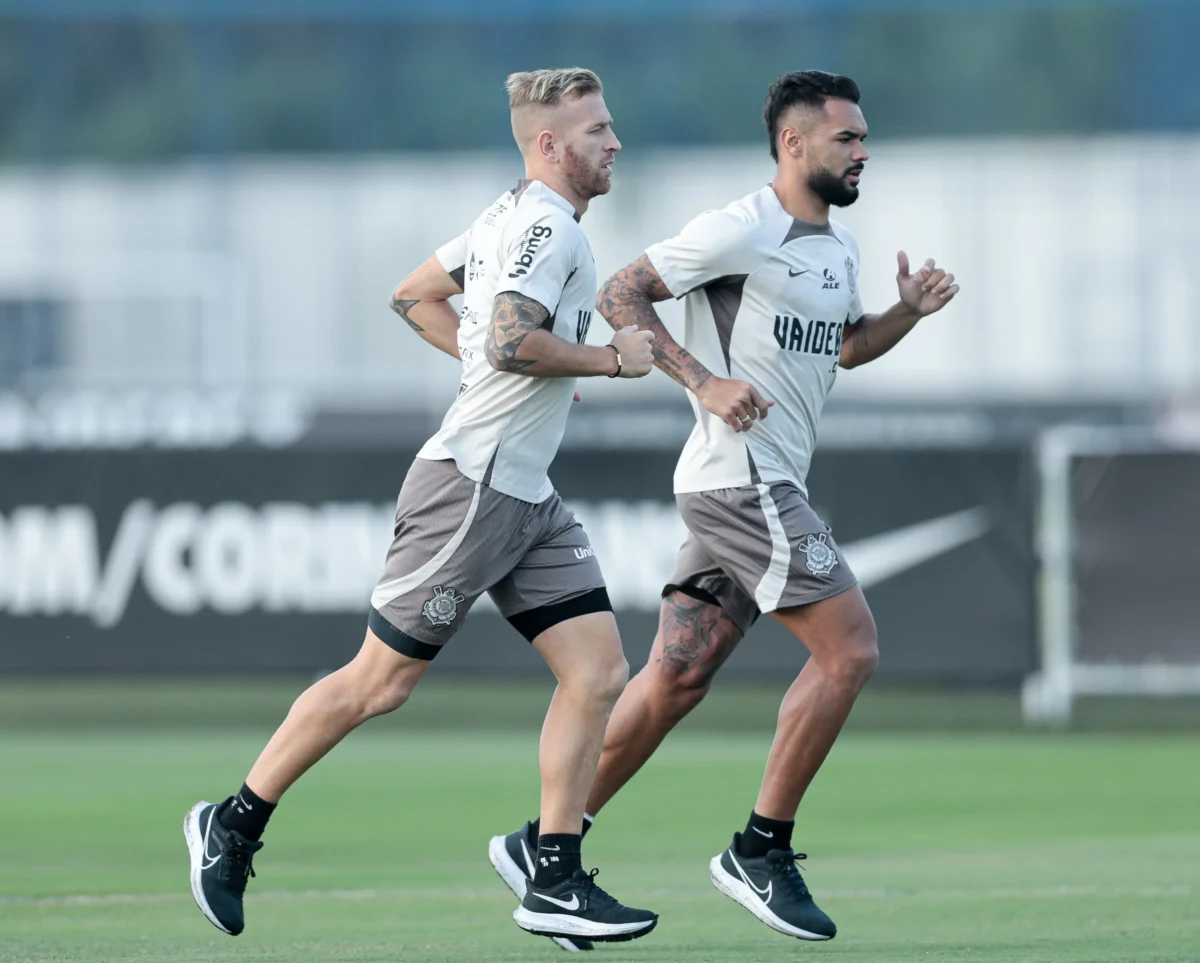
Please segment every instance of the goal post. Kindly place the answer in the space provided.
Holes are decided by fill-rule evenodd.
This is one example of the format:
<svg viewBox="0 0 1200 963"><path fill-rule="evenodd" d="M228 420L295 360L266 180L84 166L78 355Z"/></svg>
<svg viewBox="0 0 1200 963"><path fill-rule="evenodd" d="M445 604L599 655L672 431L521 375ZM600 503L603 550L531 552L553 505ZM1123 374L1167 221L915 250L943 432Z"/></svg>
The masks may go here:
<svg viewBox="0 0 1200 963"><path fill-rule="evenodd" d="M1022 691L1022 713L1029 724L1066 725L1077 697L1091 695L1168 697L1200 694L1200 443L1169 439L1145 429L1061 426L1045 430L1037 440L1035 461L1039 487L1035 532L1039 569L1037 598L1040 668L1025 680Z"/></svg>

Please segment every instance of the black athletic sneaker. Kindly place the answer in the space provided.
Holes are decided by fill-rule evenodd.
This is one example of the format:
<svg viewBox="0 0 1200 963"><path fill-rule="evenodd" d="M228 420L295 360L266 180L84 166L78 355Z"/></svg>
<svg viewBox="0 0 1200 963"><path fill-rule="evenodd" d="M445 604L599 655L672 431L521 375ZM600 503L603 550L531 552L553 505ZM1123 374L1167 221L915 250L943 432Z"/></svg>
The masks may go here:
<svg viewBox="0 0 1200 963"><path fill-rule="evenodd" d="M521 829L507 835L493 837L489 844L489 858L496 872L520 900L524 898L527 886L535 871L534 861L537 851L537 839L533 832L532 823L527 822ZM552 941L568 952L590 951L594 948L592 942L587 939L552 936Z"/></svg>
<svg viewBox="0 0 1200 963"><path fill-rule="evenodd" d="M710 861L711 879L716 888L742 905L767 925L785 934L802 939L821 941L831 939L836 935L836 925L815 903L795 863L808 857L790 850L771 850L765 857L748 859L738 855L737 850L740 834L735 833L731 847Z"/></svg>
<svg viewBox="0 0 1200 963"><path fill-rule="evenodd" d="M191 862L191 887L196 902L211 923L230 935L239 935L244 927L243 898L248 878L253 875L252 858L263 846L262 842L249 840L236 831L226 829L215 816L220 805L202 801L191 808L185 818L183 827Z"/></svg>
<svg viewBox="0 0 1200 963"><path fill-rule="evenodd" d="M530 882L521 905L514 912L513 917L520 927L535 934L547 936L581 936L597 942L622 942L642 937L655 928L658 917L654 912L624 906L593 882L598 871L594 869L589 873L578 868L571 876L550 887L540 889Z"/></svg>

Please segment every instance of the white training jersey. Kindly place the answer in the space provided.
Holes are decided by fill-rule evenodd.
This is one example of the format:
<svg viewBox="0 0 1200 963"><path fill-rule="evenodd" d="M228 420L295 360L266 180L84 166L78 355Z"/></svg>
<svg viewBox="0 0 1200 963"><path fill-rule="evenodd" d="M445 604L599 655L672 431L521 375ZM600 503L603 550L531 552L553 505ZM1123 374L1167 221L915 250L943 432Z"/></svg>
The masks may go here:
<svg viewBox="0 0 1200 963"><path fill-rule="evenodd" d="M458 280L465 291L457 342L464 369L458 395L438 431L417 454L427 460L453 459L462 475L517 499L538 504L554 492L546 472L559 447L574 394L576 378L540 378L492 369L484 351L496 295L514 291L540 303L551 313L544 327L572 344L585 342L597 294L594 260L572 204L540 181L523 181L492 204L465 233L435 252L444 269Z"/></svg>
<svg viewBox="0 0 1200 963"><path fill-rule="evenodd" d="M835 381L845 325L856 322L864 313L857 291L859 252L853 236L837 222L819 225L798 221L784 210L770 185L721 209L707 212L687 224L678 236L651 246L645 253L673 296L685 299L685 348L716 375L746 381L775 403L765 421L755 421L747 432L737 432L704 408L693 394L688 393L698 421L677 463L674 482L677 494L791 480L806 494L805 481L815 443L816 426L827 395Z"/></svg>

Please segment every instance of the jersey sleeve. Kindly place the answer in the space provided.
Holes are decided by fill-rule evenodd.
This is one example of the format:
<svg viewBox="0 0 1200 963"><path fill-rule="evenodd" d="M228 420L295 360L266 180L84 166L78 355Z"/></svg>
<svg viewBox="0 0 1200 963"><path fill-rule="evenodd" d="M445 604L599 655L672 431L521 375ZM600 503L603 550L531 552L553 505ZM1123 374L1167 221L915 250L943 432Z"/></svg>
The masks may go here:
<svg viewBox="0 0 1200 963"><path fill-rule="evenodd" d="M464 289L465 275L465 270L467 262L470 231L467 231L438 248L435 252L435 256L444 269L458 285L460 289Z"/></svg>
<svg viewBox="0 0 1200 963"><path fill-rule="evenodd" d="M748 273L754 269L755 252L750 241L751 227L747 222L726 210L707 211L693 219L675 236L652 245L646 251L646 255L672 295L679 298L722 277Z"/></svg>
<svg viewBox="0 0 1200 963"><path fill-rule="evenodd" d="M566 283L578 266L578 246L576 242L576 226L565 217L561 218L552 215L539 219L514 238L509 245L500 275L496 293L515 292L539 303L553 316L557 309Z"/></svg>

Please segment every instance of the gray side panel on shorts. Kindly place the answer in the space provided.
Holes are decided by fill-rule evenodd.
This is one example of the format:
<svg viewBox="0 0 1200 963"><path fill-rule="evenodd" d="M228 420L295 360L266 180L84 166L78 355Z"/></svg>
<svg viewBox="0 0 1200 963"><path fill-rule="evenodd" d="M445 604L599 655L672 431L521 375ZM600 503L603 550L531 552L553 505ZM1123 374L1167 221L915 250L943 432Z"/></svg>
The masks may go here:
<svg viewBox="0 0 1200 963"><path fill-rule="evenodd" d="M604 587L603 576L585 533L556 493L538 505L502 494L462 476L452 460L433 461L417 458L410 469L398 499L394 541L388 551L384 572L372 595L371 627L384 642L412 657L430 659L455 634L476 599L488 589L505 617L565 602Z"/></svg>
<svg viewBox="0 0 1200 963"><path fill-rule="evenodd" d="M489 593L503 616L509 618L520 613L566 601L605 586L602 573L585 531L556 493L538 506L533 533L536 537L511 572L490 589Z"/></svg>
<svg viewBox="0 0 1200 963"><path fill-rule="evenodd" d="M840 593L858 584L827 528L795 485L777 482L768 488L760 485L677 495L677 501L690 533L708 556L717 560L723 572L763 611L808 604Z"/></svg>
<svg viewBox="0 0 1200 963"><path fill-rule="evenodd" d="M679 550L673 572L664 590L664 594L673 589L683 589L685 594L689 594L688 590L696 590L716 600L721 609L745 634L761 612L751 596L741 589L725 572L722 568L701 546L695 536L690 534Z"/></svg>
<svg viewBox="0 0 1200 963"><path fill-rule="evenodd" d="M506 496L463 476L451 460L433 461L417 458L410 469L398 499L395 532L382 575L372 595L371 604L398 632L429 645L442 645L452 637L477 597L511 571L523 554L530 538L521 536L536 506Z"/></svg>

